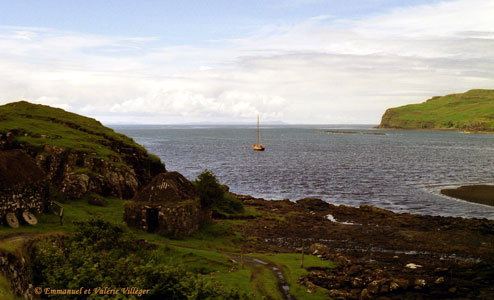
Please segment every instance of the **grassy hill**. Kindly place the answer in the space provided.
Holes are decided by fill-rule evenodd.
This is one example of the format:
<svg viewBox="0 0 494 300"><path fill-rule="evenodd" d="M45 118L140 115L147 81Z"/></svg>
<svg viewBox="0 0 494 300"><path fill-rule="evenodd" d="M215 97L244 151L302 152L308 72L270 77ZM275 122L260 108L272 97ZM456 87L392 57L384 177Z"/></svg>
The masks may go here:
<svg viewBox="0 0 494 300"><path fill-rule="evenodd" d="M119 156L109 147L112 142L117 142L140 151L145 151L143 147L124 135L115 132L111 129L104 126L97 120L65 111L61 109L43 105L33 104L25 101L21 101L0 106L0 134L5 134L11 132L15 135L17 141L34 146L42 147L46 145L56 146L83 152L86 152L95 157L107 160L111 160L111 156Z"/></svg>
<svg viewBox="0 0 494 300"><path fill-rule="evenodd" d="M443 96L437 96L419 104L414 104L388 109L383 116L379 128L412 129L453 129L478 132L487 132L494 131L494 90L484 90L476 89L460 94L454 94Z"/></svg>
<svg viewBox="0 0 494 300"><path fill-rule="evenodd" d="M0 150L22 149L32 157L48 176L58 189L70 198L80 198L85 192L95 192L105 196L132 197L138 187L147 184L153 176L166 170L158 157L148 153L143 147L124 135L117 133L94 119L68 112L57 108L21 101L0 106Z"/></svg>

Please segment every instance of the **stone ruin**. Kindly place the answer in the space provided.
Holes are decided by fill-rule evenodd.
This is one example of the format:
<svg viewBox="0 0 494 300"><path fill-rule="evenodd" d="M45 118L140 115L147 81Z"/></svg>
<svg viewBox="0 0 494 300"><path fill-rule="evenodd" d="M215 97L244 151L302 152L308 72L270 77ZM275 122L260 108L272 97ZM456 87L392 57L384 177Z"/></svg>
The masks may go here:
<svg viewBox="0 0 494 300"><path fill-rule="evenodd" d="M183 237L188 236L198 230L201 225L211 220L211 209L206 209L201 207L200 197L196 194L193 184L178 172L166 172L155 176L149 185L136 194L132 200L128 201L124 204L124 220L128 226L151 232L155 232L164 235L174 237Z"/></svg>
<svg viewBox="0 0 494 300"><path fill-rule="evenodd" d="M0 151L0 223L9 225L13 227L18 227L20 220L31 224L35 223L35 218L33 214L45 212L49 210L51 203L49 196L49 184L44 173L36 164L32 158L21 150L10 150L6 151Z"/></svg>

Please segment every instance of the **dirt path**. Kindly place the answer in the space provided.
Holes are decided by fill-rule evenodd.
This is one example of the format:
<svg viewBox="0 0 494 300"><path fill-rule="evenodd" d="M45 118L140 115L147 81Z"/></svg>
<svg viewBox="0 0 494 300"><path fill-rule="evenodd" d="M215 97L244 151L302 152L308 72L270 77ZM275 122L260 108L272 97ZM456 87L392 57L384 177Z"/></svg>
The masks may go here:
<svg viewBox="0 0 494 300"><path fill-rule="evenodd" d="M29 240L39 235L41 233L35 232L19 232L17 233L10 233L2 235L0 235L0 243L1 243L12 242L10 243L16 242Z"/></svg>
<svg viewBox="0 0 494 300"><path fill-rule="evenodd" d="M276 279L278 289L284 300L297 300L294 296L290 294L290 289L289 285L286 280L282 271L272 262L254 257L248 256L240 256L233 253L216 250L209 250L211 251L222 254L231 258L237 264L241 265L243 260L243 265L251 270L252 274L251 281L255 280L264 270L268 270L273 274ZM203 249L187 246L176 244L170 244L176 247L198 250L203 250ZM259 292L264 296L266 292L263 285L263 287L257 287Z"/></svg>
<svg viewBox="0 0 494 300"><path fill-rule="evenodd" d="M280 293L285 300L297 300L294 296L290 294L290 288L282 272L274 263L254 257L246 256L241 257L237 255L233 255L224 253L224 254L228 255L237 262L241 262L243 258L243 264L247 267L252 270L252 277L251 281L261 274L265 269L269 270L275 277L277 282L277 286ZM261 293L264 291L260 291Z"/></svg>

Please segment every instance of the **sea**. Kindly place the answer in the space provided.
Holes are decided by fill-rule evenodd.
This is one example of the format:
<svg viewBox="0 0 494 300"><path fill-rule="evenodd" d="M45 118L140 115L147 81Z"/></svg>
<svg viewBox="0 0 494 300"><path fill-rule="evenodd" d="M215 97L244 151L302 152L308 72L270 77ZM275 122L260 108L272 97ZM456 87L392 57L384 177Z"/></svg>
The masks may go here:
<svg viewBox="0 0 494 300"><path fill-rule="evenodd" d="M418 131L373 129L371 125L266 125L261 127L261 142L266 148L264 152L253 151L252 144L256 142L256 125L111 125L113 129L132 138L150 152L160 157L169 171L178 171L190 180L194 180L204 169L212 170L220 182L229 186L232 192L272 200L289 199L293 201L308 197L314 197L336 205L342 204L350 206L371 205L397 212L405 212L432 215L453 216L494 219L494 207L472 203L440 195L440 189L468 184L494 184L494 134L467 134L455 131Z"/></svg>

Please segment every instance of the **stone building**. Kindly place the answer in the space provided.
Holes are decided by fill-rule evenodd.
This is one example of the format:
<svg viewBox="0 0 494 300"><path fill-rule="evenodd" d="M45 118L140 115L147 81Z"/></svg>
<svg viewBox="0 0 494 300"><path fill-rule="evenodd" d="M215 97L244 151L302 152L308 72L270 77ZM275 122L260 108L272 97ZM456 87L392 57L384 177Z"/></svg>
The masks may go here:
<svg viewBox="0 0 494 300"><path fill-rule="evenodd" d="M164 235L176 237L183 237L188 236L198 230L201 225L211 220L211 209L202 209L199 196L195 193L194 185L178 172L166 172L155 176L149 185L135 195L133 199L124 203L124 220L128 226L144 230L150 232L156 232Z"/></svg>
<svg viewBox="0 0 494 300"><path fill-rule="evenodd" d="M44 173L36 164L30 156L20 150L0 151L0 222L6 224L6 217L9 213L13 214L21 221L23 212L28 212L34 214L46 211L50 208L51 202L48 195L49 189L49 185Z"/></svg>

